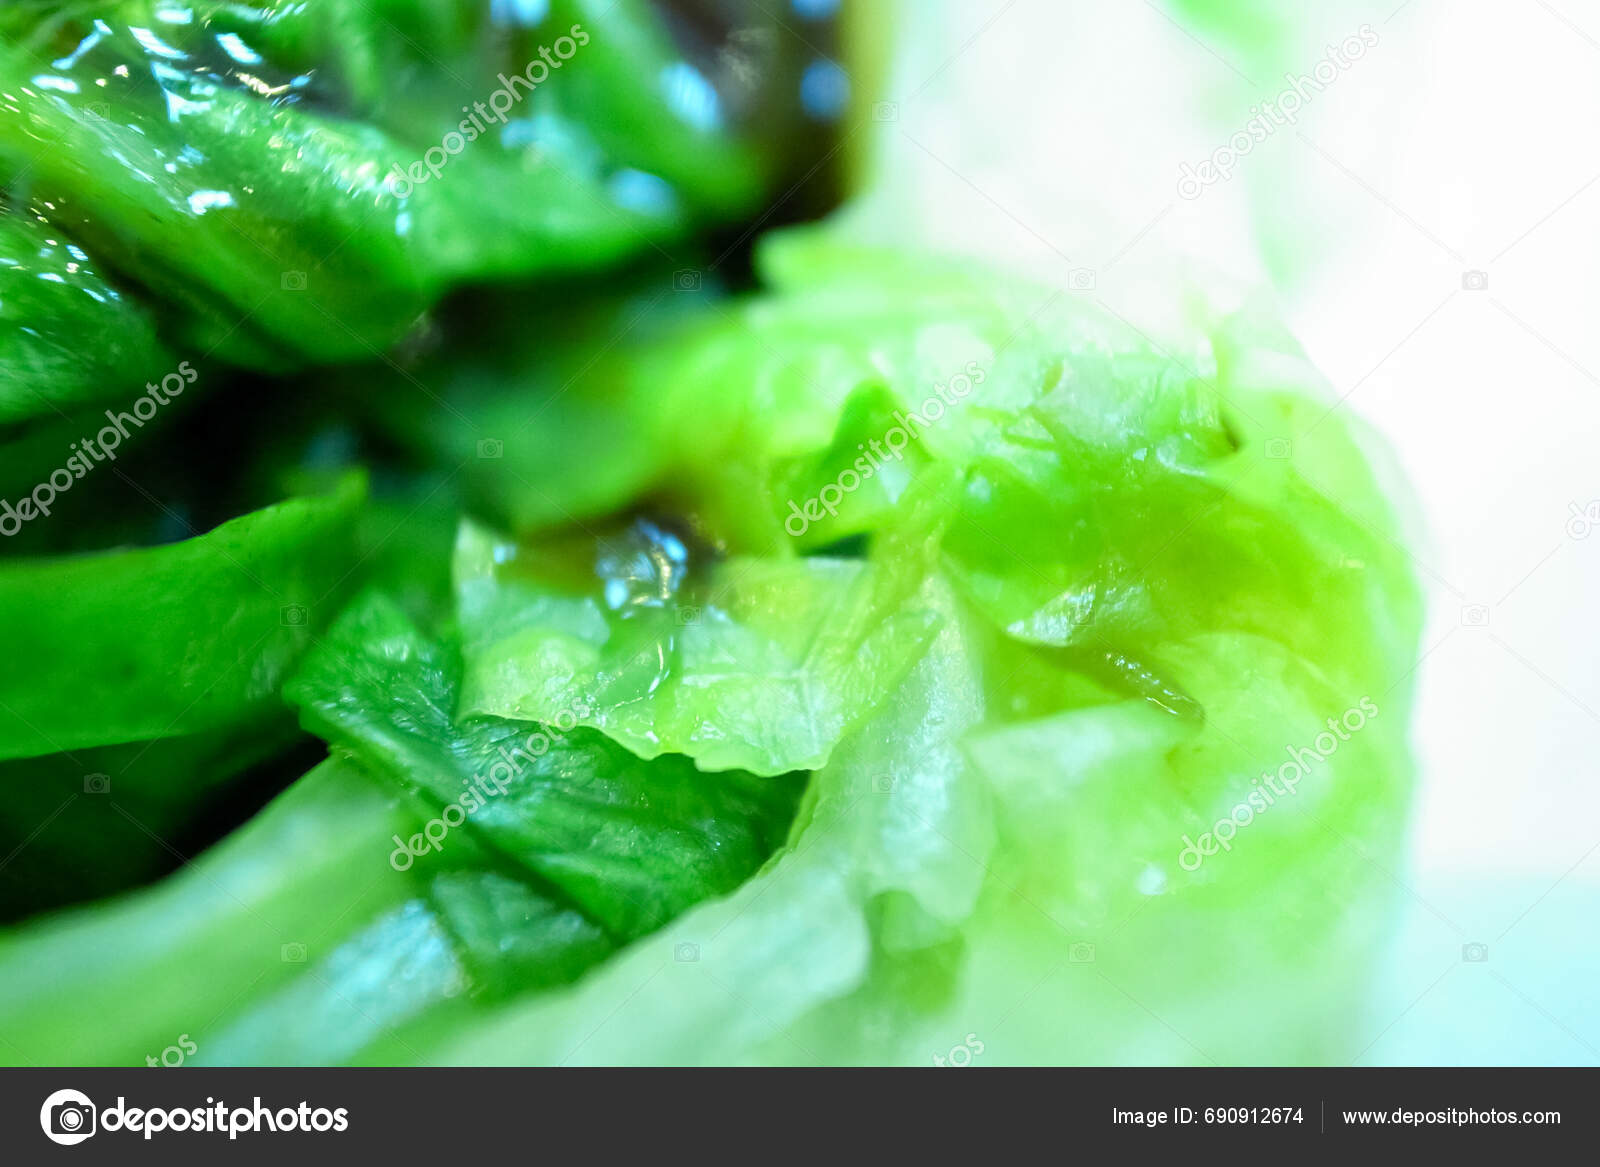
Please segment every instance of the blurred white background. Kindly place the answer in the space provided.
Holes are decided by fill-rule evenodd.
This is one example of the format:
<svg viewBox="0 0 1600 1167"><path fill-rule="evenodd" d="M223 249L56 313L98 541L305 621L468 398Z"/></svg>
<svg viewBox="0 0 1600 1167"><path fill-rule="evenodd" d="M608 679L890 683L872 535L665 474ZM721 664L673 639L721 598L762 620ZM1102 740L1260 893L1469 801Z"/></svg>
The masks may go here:
<svg viewBox="0 0 1600 1167"><path fill-rule="evenodd" d="M902 61L883 84L881 176L961 249L1012 257L1052 278L1090 268L1106 303L1148 320L1178 257L1198 257L1198 281L1217 296L1230 280L1273 285L1278 303L1339 398L1386 437L1413 485L1418 524L1415 560L1431 596L1414 736L1422 773L1408 866L1394 874L1406 913L1381 979L1359 1063L1600 1063L1600 634L1600 469L1600 132L1600 3L1470 0L1237 1L1209 28L1173 0L931 0L902 6ZM1366 25L1376 43L1304 106L1296 125L1277 128L1196 199L1178 194L1180 166L1210 157L1272 97Z"/></svg>
<svg viewBox="0 0 1600 1167"><path fill-rule="evenodd" d="M1416 818L1408 919L1379 1010L1396 1017L1364 1059L1377 1062L1600 1062L1600 643L1594 606L1600 587L1600 493L1600 139L1600 7L1591 3L1414 0L1377 26L1383 41L1310 118L1307 131L1337 162L1293 141L1296 192L1308 191L1302 222L1336 224L1336 238L1313 275L1287 297L1294 328L1350 405L1390 439L1418 495L1426 531L1417 556L1432 599L1415 735L1424 778ZM1462 961L1466 944L1484 944L1487 961Z"/></svg>

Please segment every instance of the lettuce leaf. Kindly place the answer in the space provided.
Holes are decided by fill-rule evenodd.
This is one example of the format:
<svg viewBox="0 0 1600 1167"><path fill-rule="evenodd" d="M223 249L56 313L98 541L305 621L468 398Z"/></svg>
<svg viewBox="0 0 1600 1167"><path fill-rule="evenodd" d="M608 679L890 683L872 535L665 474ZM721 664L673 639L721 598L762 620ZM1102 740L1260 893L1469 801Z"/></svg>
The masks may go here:
<svg viewBox="0 0 1600 1167"><path fill-rule="evenodd" d="M937 612L936 635L874 713L848 732L815 772L789 844L751 882L625 949L575 986L506 1004L479 1022L415 1027L407 1041L446 1062L922 1063L948 1059L958 1046L1000 1062L1297 1062L1341 1059L1363 967L1383 934L1393 897L1384 865L1404 826L1409 794L1409 680L1420 620L1418 590L1359 428L1326 410L1326 388L1279 331L1248 315L1202 321L1181 351L1138 334L1100 309L1004 278L802 237L777 242L767 262L779 288L615 360L641 389L622 398L677 422L683 461L655 494L681 499L707 530L777 572L853 532L939 565L898 610ZM532 588L505 613L505 587L463 598L463 628L527 620L531 636L499 641L487 681L538 691L532 679L583 675L584 644L604 643L606 626ZM842 490L816 532L785 530L785 514L837 477L846 453L933 396L934 369L962 371L970 359L986 374L922 426L875 492ZM527 551L483 541L459 574L468 581L517 576ZM1301 995L1264 1002L1260 988L1290 978L1328 1006L1308 1020ZM642 688L629 718L673 709L674 694ZM913 529L904 500L924 492L941 518ZM620 719L604 727L624 741L635 731Z"/></svg>
<svg viewBox="0 0 1600 1167"><path fill-rule="evenodd" d="M168 546L67 557L0 560L0 609L17 615L8 622L9 650L31 666L0 675L0 760L198 732L257 720L277 707L279 686L317 630L338 610L355 581L359 561L354 532L367 487L360 475L348 477L329 495L295 499L231 521L203 535Z"/></svg>
<svg viewBox="0 0 1600 1167"><path fill-rule="evenodd" d="M185 1033L193 1033L210 1051L209 1035L225 1030L229 1020L321 963L342 937L419 896L417 884L384 865L382 843L387 834L409 832L417 821L394 790L385 791L347 763L330 760L302 779L236 833L169 879L116 900L40 919L0 936L0 963L7 989L0 999L7 1061L54 1064L141 1065ZM325 1029L320 1036L297 1029L294 1040L303 1048L313 1040L335 1057L345 1036ZM392 982L380 996L392 998Z"/></svg>
<svg viewBox="0 0 1600 1167"><path fill-rule="evenodd" d="M648 3L554 0L536 22L461 0L332 0L306 5L108 1L9 13L0 34L0 79L15 105L0 131L0 185L161 299L188 345L266 369L370 357L401 338L444 291L460 282L595 268L683 233L692 223L750 208L767 183L773 162L734 135L730 106L754 106L758 94L719 74L722 91L686 59Z"/></svg>
<svg viewBox="0 0 1600 1167"><path fill-rule="evenodd" d="M911 603L926 567L914 557L898 560L728 558L706 565L684 538L648 520L636 520L620 532L593 540L581 535L573 549L551 541L525 549L467 523L456 546L455 575L465 667L461 712L549 722L568 711L644 758L681 753L706 770L742 769L765 775L820 767L847 731L871 716L923 650L936 625L935 616Z"/></svg>
<svg viewBox="0 0 1600 1167"><path fill-rule="evenodd" d="M172 871L220 826L230 826L245 818L270 759L291 747L296 738L292 718L275 710L264 718L238 727L0 762L0 788L7 792L0 809L0 918L10 921L137 887Z"/></svg>
<svg viewBox="0 0 1600 1167"><path fill-rule="evenodd" d="M354 602L284 690L301 708L306 727L354 753L365 765L444 811L455 806L467 833L540 885L556 889L617 938L628 939L658 927L704 896L733 889L757 868L783 835L802 783L794 776L764 777L735 772L706 776L676 755L644 763L613 742L558 715L547 725L454 713L459 682L459 655L425 637L393 603L375 594Z"/></svg>
<svg viewBox="0 0 1600 1167"><path fill-rule="evenodd" d="M406 1061L423 1056L409 1036L421 1026L455 1027L517 993L570 983L625 941L658 927L697 900L738 887L784 836L801 786L796 779L700 774L681 758L643 762L590 730L561 731L494 719L454 720L450 655L391 602L372 594L353 602L288 687L308 722L340 744L340 753L301 779L231 838L170 878L129 896L28 923L0 937L0 965L7 990L0 1003L8 1059L131 1065L192 1033L197 1064L322 1064L371 1058L371 1049L400 1048ZM517 770L504 793L488 793L465 823L430 845L449 805L464 806L463 781L481 773L498 781L497 765ZM59 1011L72 1001L92 1025L62 1034Z"/></svg>
<svg viewBox="0 0 1600 1167"><path fill-rule="evenodd" d="M126 296L77 243L39 221L0 212L0 279L4 280L0 303L0 429L41 416L61 416L89 403L113 400L129 376L158 380L175 364L157 341L149 311ZM97 338L91 347L82 343L85 336Z"/></svg>

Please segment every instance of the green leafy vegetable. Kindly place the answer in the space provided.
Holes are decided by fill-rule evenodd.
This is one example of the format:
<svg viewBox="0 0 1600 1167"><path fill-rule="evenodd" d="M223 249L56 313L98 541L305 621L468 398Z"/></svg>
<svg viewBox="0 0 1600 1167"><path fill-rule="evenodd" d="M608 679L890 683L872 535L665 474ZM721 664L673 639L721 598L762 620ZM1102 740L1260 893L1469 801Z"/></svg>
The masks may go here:
<svg viewBox="0 0 1600 1167"><path fill-rule="evenodd" d="M708 771L741 768L764 774L820 767L846 731L872 714L920 654L935 626L932 613L909 606L925 569L914 557L903 561L733 558L707 566L690 553L683 537L645 520L607 539L580 538L577 550L545 547L525 552L477 527L463 527L455 568L464 657L463 712L550 722L565 713L581 724L594 726L642 757L684 753Z"/></svg>
<svg viewBox="0 0 1600 1167"><path fill-rule="evenodd" d="M43 920L0 939L0 965L5 971L3 1047L8 1061L140 1065L183 1033L216 1019L219 1027L241 1008L299 977L313 959L320 962L342 934L407 903L417 888L385 866L376 845L385 834L409 832L414 822L395 793L382 790L344 762L329 761L305 777L233 837L169 880L120 901ZM335 1057L342 1036L329 1033L322 1039ZM62 1023L63 1012L75 1009L78 1022Z"/></svg>
<svg viewBox="0 0 1600 1167"><path fill-rule="evenodd" d="M1386 869L1408 809L1406 727L1420 603L1375 449L1272 320L1237 308L1122 314L1102 299L876 236L892 205L762 237L745 290L743 247L775 174L787 133L772 91L798 87L776 15L630 0L328 0L315 4L93 0L0 8L0 536L0 596L9 662L0 693L0 1060L139 1065L184 1035L208 1064L795 1063L1061 1062L1299 1062L1338 1058L1364 963L1383 932ZM221 383L80 488L52 482L101 410L185 354ZM693 241L688 261L665 252L696 229L744 218L744 237Z"/></svg>
<svg viewBox="0 0 1600 1167"><path fill-rule="evenodd" d="M9 976L1 1017L10 1049L24 1057L136 1063L139 1049L163 1047L201 1011L210 1018L202 1060L310 1063L350 1059L381 1038L393 1042L421 1017L449 1025L508 995L571 981L627 940L658 927L695 902L735 888L759 866L787 829L800 786L793 778L700 774L681 759L639 760L593 732L477 718L457 725L449 713L454 682L447 655L387 600L371 595L352 604L289 687L309 722L352 751L305 776L234 838L170 880L109 908L75 912L0 940L0 968L46 967L98 948L109 955L65 980ZM100 1032L67 1049L40 1012L75 995ZM276 967L243 982L243 969L268 958Z"/></svg>
<svg viewBox="0 0 1600 1167"><path fill-rule="evenodd" d="M13 921L53 908L111 895L167 874L204 846L219 823L231 825L248 809L255 778L269 761L294 743L292 719L276 713L265 720L233 728L0 762L0 836L9 841L0 866L0 917Z"/></svg>
<svg viewBox="0 0 1600 1167"><path fill-rule="evenodd" d="M719 91L680 54L643 0L603 4L558 0L531 26L458 0L399 0L379 6L348 0L298 5L109 0L46 20L43 13L9 16L13 39L0 41L0 82L14 108L0 128L0 183L28 192L29 205L182 310L188 342L254 364L348 360L371 355L404 335L420 312L457 281L599 266L683 230L696 216L743 210L760 194L768 164L732 136Z"/></svg>
<svg viewBox="0 0 1600 1167"><path fill-rule="evenodd" d="M174 364L157 343L150 317L107 280L82 248L41 222L0 213L0 428L39 416L59 416L82 405L113 399L131 370L158 381ZM90 347L82 342L90 335L99 339Z"/></svg>
<svg viewBox="0 0 1600 1167"><path fill-rule="evenodd" d="M307 726L350 750L374 771L416 790L443 811L454 807L469 831L530 875L560 889L614 935L626 939L653 929L707 894L730 890L753 871L781 838L799 788L796 780L732 773L706 778L680 757L663 758L647 765L599 734L574 728L572 717L557 714L546 726L495 718L453 717L459 673L455 655L426 639L392 603L373 597L354 604L310 657L286 691L303 709ZM429 837L420 844L430 851L438 845Z"/></svg>
<svg viewBox="0 0 1600 1167"><path fill-rule="evenodd" d="M1232 1024L1258 984L1294 974L1344 1016L1354 996L1344 971L1371 949L1383 924L1384 877L1364 857L1393 847L1405 809L1407 684L1419 617L1415 584L1351 429L1323 412L1316 377L1277 333L1244 316L1216 322L1190 339L1191 366L1092 306L1052 305L1049 291L793 237L768 259L780 290L619 359L676 413L687 458L671 485L704 524L782 572L798 549L864 529L875 542L913 537L899 500L926 484L944 519L920 527L942 571L900 611L942 611L939 637L889 699L816 770L792 843L749 885L673 924L672 936L698 943L707 986L692 969L652 979L665 941L636 944L572 990L532 996L474 1024L421 1028L406 1039L444 1061L928 1061L976 1030L997 1061L1307 1061L1338 1047L1339 1027L1284 1023L1274 1038ZM570 609L518 580L522 601L482 618L474 605L505 602L527 553L468 544L462 625L510 626L485 668L510 693L587 672L586 643L604 643L599 604ZM969 359L984 373L917 428L892 490L842 490L821 532L784 530L784 514L838 478L836 454L938 395L935 369L966 371ZM587 1037L624 996L630 1023ZM673 709L673 694L651 691L632 702L659 714ZM824 345L807 330L831 313Z"/></svg>
<svg viewBox="0 0 1600 1167"><path fill-rule="evenodd" d="M9 648L29 669L7 671L0 683L0 758L12 758L183 734L246 722L273 708L282 679L354 582L357 561L353 529L366 487L354 477L329 496L292 500L227 523L208 534L166 547L53 559L0 561L0 610L14 614L8 626Z"/></svg>

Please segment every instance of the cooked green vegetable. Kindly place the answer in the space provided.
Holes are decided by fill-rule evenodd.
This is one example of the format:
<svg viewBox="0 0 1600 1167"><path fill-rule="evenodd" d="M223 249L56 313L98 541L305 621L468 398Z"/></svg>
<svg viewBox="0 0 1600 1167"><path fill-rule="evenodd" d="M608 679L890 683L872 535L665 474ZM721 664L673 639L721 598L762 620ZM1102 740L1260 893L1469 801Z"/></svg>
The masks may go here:
<svg viewBox="0 0 1600 1167"><path fill-rule="evenodd" d="M273 760L295 745L293 718L277 710L239 727L0 762L0 835L9 841L0 868L0 919L13 922L43 911L111 895L171 872L209 842L220 826L230 826L247 816Z"/></svg>
<svg viewBox="0 0 1600 1167"><path fill-rule="evenodd" d="M279 684L316 631L339 607L351 586L358 559L353 530L366 487L353 478L327 497L293 500L225 524L208 534L171 546L58 559L0 561L0 609L9 614L7 636L12 659L29 667L8 669L0 683L0 759L166 737L244 723L275 707Z"/></svg>
<svg viewBox="0 0 1600 1167"><path fill-rule="evenodd" d="M425 1009L457 1018L469 991L482 1000L571 980L627 940L656 928L697 900L734 889L757 868L785 832L801 784L794 776L702 775L682 759L640 760L593 731L490 719L457 724L450 716L456 668L444 646L428 639L389 601L370 595L353 603L289 688L310 724L350 751L350 760L327 763L301 780L234 839L167 886L0 941L0 968L45 967L97 948L100 966L65 980L10 977L1 1014L9 1046L29 1058L125 1062L201 1010L214 1017L205 1060L343 1061L390 1027ZM93 997L101 1031L87 1044L62 1047L52 1027L35 1022L64 993ZM240 982L234 972L268 958L283 966ZM145 995L140 1008L116 1010L128 991ZM230 953L224 962L207 953L220 944ZM352 1028L346 1008L363 1015Z"/></svg>
<svg viewBox="0 0 1600 1167"><path fill-rule="evenodd" d="M769 51L755 59L724 58L720 89L678 50L647 3L551 0L540 19L523 22L522 9L449 0L333 0L295 5L108 0L96 5L40 6L5 15L0 38L0 86L11 109L0 127L0 187L139 281L180 315L186 344L258 365L365 358L402 337L430 302L459 281L593 267L682 234L693 221L751 209L774 165L733 136L729 112L749 116L754 96L737 82L761 67L783 68Z"/></svg>
<svg viewBox="0 0 1600 1167"><path fill-rule="evenodd" d="M41 221L0 213L0 429L37 416L58 416L95 401L112 401L131 374L159 382L175 363L158 345L149 316L99 273L96 263L77 244ZM98 338L93 346L83 344L86 337Z"/></svg>
<svg viewBox="0 0 1600 1167"><path fill-rule="evenodd" d="M356 832L411 880L451 856L451 879L390 897L391 915L345 919L320 970L354 1000L420 950L434 965L331 1049L288 1018L339 1012L328 990L296 981L221 1028L222 1060L920 1061L980 1027L996 1060L1317 1059L1329 1035L1296 1024L1271 1043L1231 1026L1214 969L1248 967L1257 978L1321 967L1328 1001L1349 999L1344 972L1380 927L1367 867L1344 841L1385 849L1404 815L1406 675L1417 622L1416 592L1356 444L1335 418L1283 459L1272 444L1315 399L1315 378L1273 335L1232 319L1203 340L1216 361L1191 374L1079 301L1046 311L1014 281L949 275L799 235L773 245L774 292L617 350L607 365L655 385L659 399L617 392L608 375L569 386L641 410L671 456L644 499L671 500L688 527L642 518L608 532L540 527L516 542L469 523L457 540L455 641L425 638L391 603L370 597L349 610L287 688L311 728L418 807L412 826ZM823 495L846 453L923 406L948 368L972 379L858 490ZM813 770L794 833L753 880L781 833L795 779L754 777L798 765ZM707 974L651 976L667 943L688 945ZM815 533L785 522L811 496L837 504ZM817 355L818 317L855 321ZM866 535L860 549L801 555L843 535ZM600 1023L633 993L626 1030ZM1180 1039L1129 1004L1130 996L1172 1023ZM552 989L598 961L601 967L573 989Z"/></svg>
<svg viewBox="0 0 1600 1167"><path fill-rule="evenodd" d="M408 902L416 887L383 866L380 834L409 832L415 821L394 791L383 791L346 763L329 760L300 781L234 836L167 881L121 901L43 921L0 939L0 965L4 970L5 1059L10 1063L137 1064L198 1024L195 1018L215 1018L220 1033L239 1007L264 999L320 963L337 940L334 927L359 928ZM343 1033L327 1033L308 1061L340 1057ZM393 1018L400 1006L393 991L382 991L382 1016ZM386 990L407 985L397 978L383 983ZM291 1038L303 1046L311 1031ZM77 1021L62 1020L75 1007Z"/></svg>
<svg viewBox="0 0 1600 1167"><path fill-rule="evenodd" d="M0 18L0 490L0 605L8 652L0 702L0 1061L137 1065L184 1033L208 1063L936 1063L962 1045L994 1062L1318 1061L1332 1054L1385 919L1382 866L1404 822L1409 784L1405 734L1420 601L1367 441L1276 324L1231 310L1135 325L1097 299L870 235L862 216L773 232L742 253L782 159L742 130L783 137L755 77L793 79L761 5L721 26L699 6L607 1L328 0L314 4L93 0L6 5ZM143 383L171 375L208 386L111 462L79 448ZM667 253L610 273L625 257L742 220L744 237L690 242L704 272ZM1295 999L1259 992L1293 977Z"/></svg>
<svg viewBox="0 0 1600 1167"><path fill-rule="evenodd" d="M465 527L456 554L456 579L465 666L461 712L551 722L562 716L594 726L641 757L687 754L705 771L741 767L766 774L821 767L841 737L873 713L923 651L935 628L933 616L913 603L926 567L916 559L867 565L855 560L734 558L706 566L672 530L642 519L609 538L580 538L580 549L536 547L529 555L475 527Z"/></svg>
<svg viewBox="0 0 1600 1167"><path fill-rule="evenodd" d="M673 924L672 935L699 942L709 985L690 974L652 978L661 945L637 945L570 992L532 996L472 1025L423 1026L405 1040L447 1061L927 1061L976 1030L996 1061L1307 1061L1325 1057L1356 994L1345 973L1382 930L1383 881L1361 854L1394 845L1407 803L1407 683L1420 616L1416 588L1357 444L1337 418L1302 436L1319 400L1316 377L1278 335L1245 318L1222 321L1195 345L1215 361L1191 373L1090 304L1040 310L1047 292L792 236L767 257L779 290L626 359L677 417L685 460L666 483L708 530L762 552L763 571L805 570L793 550L864 531L877 557L903 561L913 530L930 542L942 569L898 611L937 614L938 635L891 697L815 773L792 844L751 884ZM497 619L477 616L473 579L548 561L541 536L523 553L474 551L464 571L462 627L527 619L484 664L493 682L520 695L519 669L556 687L589 676L581 617L562 625L552 600L528 598ZM841 457L948 389L953 369L973 381L874 476L884 490L842 491L817 532L784 530L785 516L840 478ZM1291 973L1331 1006L1328 1029L1288 1022L1269 1033L1236 1025L1240 1010L1262 1008L1250 984ZM674 709L665 687L626 705L630 719ZM626 996L630 1024L587 1035Z"/></svg>
<svg viewBox="0 0 1600 1167"><path fill-rule="evenodd" d="M682 758L663 758L648 766L604 736L574 729L574 714L561 710L540 724L449 714L457 705L458 655L423 638L397 607L376 597L354 603L288 687L288 697L302 707L307 727L354 753L366 767L420 792L443 813L452 808L472 832L527 875L558 889L615 937L628 939L655 928L706 894L730 890L755 869L779 840L799 786L793 779L734 774L704 777ZM393 859L419 861L441 844L430 834L403 840L410 851Z"/></svg>

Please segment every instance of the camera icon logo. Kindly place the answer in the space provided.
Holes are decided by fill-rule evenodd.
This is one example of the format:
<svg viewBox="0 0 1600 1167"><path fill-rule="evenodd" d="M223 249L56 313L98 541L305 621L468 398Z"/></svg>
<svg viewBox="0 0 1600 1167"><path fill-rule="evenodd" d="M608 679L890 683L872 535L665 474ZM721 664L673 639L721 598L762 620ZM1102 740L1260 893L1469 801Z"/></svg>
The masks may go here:
<svg viewBox="0 0 1600 1167"><path fill-rule="evenodd" d="M1086 268L1074 268L1068 274L1068 289L1075 292L1094 291L1097 285L1097 276L1094 269Z"/></svg>
<svg viewBox="0 0 1600 1167"><path fill-rule="evenodd" d="M1489 957L1488 945L1480 942L1465 943L1462 947L1462 961L1470 963L1483 963L1488 961Z"/></svg>
<svg viewBox="0 0 1600 1167"><path fill-rule="evenodd" d="M280 625L287 627L305 627L308 622L308 611L304 606L296 604L289 604L280 608Z"/></svg>
<svg viewBox="0 0 1600 1167"><path fill-rule="evenodd" d="M678 943L674 949L674 960L679 963L691 963L698 962L700 958L700 949L698 945L693 943Z"/></svg>
<svg viewBox="0 0 1600 1167"><path fill-rule="evenodd" d="M898 120L898 104L894 102L881 101L874 104L872 112L873 120L879 122L890 122Z"/></svg>
<svg viewBox="0 0 1600 1167"><path fill-rule="evenodd" d="M81 1092L71 1089L57 1090L48 1096L41 1107L40 1120L42 1131L51 1141L61 1145L77 1145L97 1132L97 1111L93 1102Z"/></svg>
<svg viewBox="0 0 1600 1167"><path fill-rule="evenodd" d="M488 438L480 440L477 444L477 455L479 459L490 460L503 458L504 442L499 439Z"/></svg>
<svg viewBox="0 0 1600 1167"><path fill-rule="evenodd" d="M103 773L92 773L84 776L84 794L108 794L111 786L110 775Z"/></svg>
<svg viewBox="0 0 1600 1167"><path fill-rule="evenodd" d="M282 273L281 286L283 291L300 292L307 289L307 277L304 271L288 271Z"/></svg>
<svg viewBox="0 0 1600 1167"><path fill-rule="evenodd" d="M1487 605L1477 604L1463 606L1461 610L1461 623L1462 627L1477 628L1487 627L1490 622L1490 610Z"/></svg>
<svg viewBox="0 0 1600 1167"><path fill-rule="evenodd" d="M282 963L305 963L307 958L307 949L305 944L301 942L292 942L281 945L280 956Z"/></svg>
<svg viewBox="0 0 1600 1167"><path fill-rule="evenodd" d="M679 605L676 609L676 623L685 626L697 623L700 619L701 611L699 607L691 605Z"/></svg>
<svg viewBox="0 0 1600 1167"><path fill-rule="evenodd" d="M1078 942L1072 944L1069 949L1069 963L1094 963L1096 951L1094 944L1086 942Z"/></svg>
<svg viewBox="0 0 1600 1167"><path fill-rule="evenodd" d="M1266 440L1265 447L1265 455L1268 459L1279 460L1288 460L1292 454L1292 444L1289 439L1279 438L1274 438Z"/></svg>
<svg viewBox="0 0 1600 1167"><path fill-rule="evenodd" d="M698 291L702 286L702 277L700 271L693 269L681 269L674 272L672 279L672 283L674 291Z"/></svg>
<svg viewBox="0 0 1600 1167"><path fill-rule="evenodd" d="M875 793L886 795L892 793L894 786L894 778L889 775L880 775L875 777L872 782L873 789Z"/></svg>
<svg viewBox="0 0 1600 1167"><path fill-rule="evenodd" d="M1488 274L1480 270L1470 270L1463 273L1462 280L1462 289L1468 291L1485 291L1488 287Z"/></svg>

